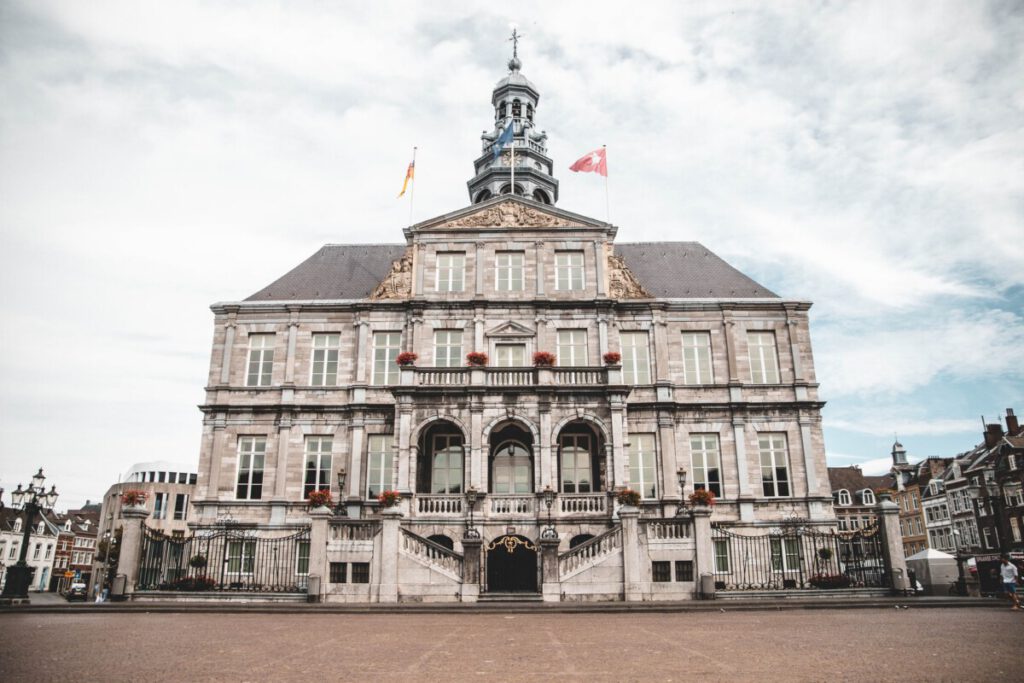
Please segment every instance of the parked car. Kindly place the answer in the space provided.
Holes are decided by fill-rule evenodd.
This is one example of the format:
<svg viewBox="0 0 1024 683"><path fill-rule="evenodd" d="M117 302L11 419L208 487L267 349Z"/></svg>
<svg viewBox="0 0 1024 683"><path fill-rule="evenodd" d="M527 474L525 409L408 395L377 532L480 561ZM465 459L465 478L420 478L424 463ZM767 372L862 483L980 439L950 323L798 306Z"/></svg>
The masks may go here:
<svg viewBox="0 0 1024 683"><path fill-rule="evenodd" d="M65 593L65 597L68 602L78 600L85 602L87 599L87 588L85 583L72 583L68 590Z"/></svg>

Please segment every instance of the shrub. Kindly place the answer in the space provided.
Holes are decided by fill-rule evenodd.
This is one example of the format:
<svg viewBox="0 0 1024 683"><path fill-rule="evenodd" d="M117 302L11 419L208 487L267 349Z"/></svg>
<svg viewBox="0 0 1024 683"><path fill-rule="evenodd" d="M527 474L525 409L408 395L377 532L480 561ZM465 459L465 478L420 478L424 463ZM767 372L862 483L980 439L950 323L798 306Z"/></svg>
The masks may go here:
<svg viewBox="0 0 1024 683"><path fill-rule="evenodd" d="M851 581L849 577L844 575L827 575L820 574L812 576L808 582L813 586L820 589L833 589L846 588L851 585Z"/></svg>
<svg viewBox="0 0 1024 683"><path fill-rule="evenodd" d="M194 591L202 591L213 590L216 586L216 582L211 578L203 576L187 577L173 581L159 584L159 590Z"/></svg>
<svg viewBox="0 0 1024 683"><path fill-rule="evenodd" d="M309 506L313 508L324 506L330 506L332 503L332 497L329 489L322 489L320 490L315 490L309 493L308 498Z"/></svg>
<svg viewBox="0 0 1024 683"><path fill-rule="evenodd" d="M121 496L121 501L124 506L140 506L145 504L147 497L147 493L143 490L131 489L123 492Z"/></svg>
<svg viewBox="0 0 1024 683"><path fill-rule="evenodd" d="M402 352L397 355L395 363L401 366L413 366L418 358L418 354L411 352Z"/></svg>
<svg viewBox="0 0 1024 683"><path fill-rule="evenodd" d="M704 489L697 489L689 497L689 501L691 505L712 506L715 504L716 500L714 494L710 490Z"/></svg>
<svg viewBox="0 0 1024 683"><path fill-rule="evenodd" d="M201 569L206 567L208 562L207 558L203 554L198 554L189 559L189 566L193 568Z"/></svg>
<svg viewBox="0 0 1024 683"><path fill-rule="evenodd" d="M640 493L630 488L624 488L618 492L617 499L620 505L627 506L635 506L639 505L641 498Z"/></svg>
<svg viewBox="0 0 1024 683"><path fill-rule="evenodd" d="M466 358L468 365L479 367L486 366L488 363L488 357L486 353L480 352L471 352L467 354Z"/></svg>
<svg viewBox="0 0 1024 683"><path fill-rule="evenodd" d="M538 367L550 367L554 365L556 361L555 355L544 351L538 351L533 354L533 364Z"/></svg>
<svg viewBox="0 0 1024 683"><path fill-rule="evenodd" d="M605 364L610 365L618 365L621 361L621 354L616 352L608 352L603 355L603 359Z"/></svg>
<svg viewBox="0 0 1024 683"><path fill-rule="evenodd" d="M390 490L384 490L378 497L379 503L384 507L395 507L401 499L401 495L398 491Z"/></svg>

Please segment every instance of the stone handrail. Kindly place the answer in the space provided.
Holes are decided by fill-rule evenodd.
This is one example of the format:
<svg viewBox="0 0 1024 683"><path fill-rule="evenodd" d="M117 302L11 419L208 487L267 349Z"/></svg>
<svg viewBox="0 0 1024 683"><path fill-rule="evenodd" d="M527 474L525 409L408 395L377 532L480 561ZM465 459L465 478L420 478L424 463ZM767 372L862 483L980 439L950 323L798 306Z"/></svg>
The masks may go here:
<svg viewBox="0 0 1024 683"><path fill-rule="evenodd" d="M542 368L528 366L520 367L402 367L401 385L427 387L462 386L527 387L549 385L570 387L579 385L600 386L618 383L620 371L616 368L609 369L605 366L547 367Z"/></svg>
<svg viewBox="0 0 1024 683"><path fill-rule="evenodd" d="M490 516L522 516L534 514L535 508L535 496L531 494L519 495L500 495L490 494L487 499L489 503L487 509Z"/></svg>
<svg viewBox="0 0 1024 683"><path fill-rule="evenodd" d="M400 528L401 534L401 549L405 552L428 564L461 578L463 570L463 556L436 543L418 535L405 528Z"/></svg>
<svg viewBox="0 0 1024 683"><path fill-rule="evenodd" d="M341 522L332 522L330 526L330 540L339 541L366 541L371 540L381 531L381 524L377 521L345 521Z"/></svg>
<svg viewBox="0 0 1024 683"><path fill-rule="evenodd" d="M554 367L552 371L553 382L557 385L585 385L606 384L607 371L602 367Z"/></svg>
<svg viewBox="0 0 1024 683"><path fill-rule="evenodd" d="M468 368L432 367L428 368L416 368L418 384L424 386L456 386L468 384L470 375Z"/></svg>
<svg viewBox="0 0 1024 683"><path fill-rule="evenodd" d="M563 494L558 494L559 512L563 514L607 514L608 495L604 493L592 494Z"/></svg>
<svg viewBox="0 0 1024 683"><path fill-rule="evenodd" d="M688 539L692 537L691 528L691 523L688 521L672 520L640 520L645 530L648 541L671 540Z"/></svg>
<svg viewBox="0 0 1024 683"><path fill-rule="evenodd" d="M495 367L487 369L487 386L529 386L537 384L537 372L535 368L523 367Z"/></svg>
<svg viewBox="0 0 1024 683"><path fill-rule="evenodd" d="M463 512L464 499L462 495L445 495L415 494L417 515L430 516L461 517Z"/></svg>
<svg viewBox="0 0 1024 683"><path fill-rule="evenodd" d="M575 571L593 563L619 549L622 544L622 529L620 524L611 529L559 555L559 576L563 578Z"/></svg>

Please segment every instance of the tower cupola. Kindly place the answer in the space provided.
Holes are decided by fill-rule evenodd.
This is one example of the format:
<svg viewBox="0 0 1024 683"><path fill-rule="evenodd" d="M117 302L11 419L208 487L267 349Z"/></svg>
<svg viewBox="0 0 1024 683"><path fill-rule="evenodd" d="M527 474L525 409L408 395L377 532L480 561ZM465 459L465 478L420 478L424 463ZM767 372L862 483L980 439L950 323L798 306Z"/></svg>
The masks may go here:
<svg viewBox="0 0 1024 683"><path fill-rule="evenodd" d="M496 84L492 93L492 104L494 108L494 129L482 133L482 154L474 163L475 176L467 183L471 202L478 203L501 194L515 194L546 204L554 204L558 197L558 181L553 176L553 162L547 155L547 134L536 127L535 116L540 96L536 86L521 73L522 62L518 57L518 42L521 36L514 30L510 39L513 43L513 55L508 64L509 73ZM506 143L500 138L511 124L513 137ZM502 148L496 154L496 147Z"/></svg>

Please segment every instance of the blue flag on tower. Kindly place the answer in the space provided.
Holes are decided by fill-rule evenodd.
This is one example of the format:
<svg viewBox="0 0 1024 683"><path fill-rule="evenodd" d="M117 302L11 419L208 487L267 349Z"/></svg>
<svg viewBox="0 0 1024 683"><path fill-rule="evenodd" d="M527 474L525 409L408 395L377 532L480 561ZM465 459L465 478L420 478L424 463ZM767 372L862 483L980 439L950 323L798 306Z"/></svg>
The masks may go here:
<svg viewBox="0 0 1024 683"><path fill-rule="evenodd" d="M493 147L493 158L497 160L503 148L511 142L513 137L513 123L511 120L506 129L500 134Z"/></svg>

